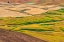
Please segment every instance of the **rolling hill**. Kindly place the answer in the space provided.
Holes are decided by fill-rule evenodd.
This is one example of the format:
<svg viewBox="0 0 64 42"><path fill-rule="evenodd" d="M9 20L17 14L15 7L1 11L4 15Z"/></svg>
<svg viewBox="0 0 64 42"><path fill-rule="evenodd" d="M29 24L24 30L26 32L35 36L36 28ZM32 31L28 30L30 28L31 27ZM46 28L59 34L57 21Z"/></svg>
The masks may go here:
<svg viewBox="0 0 64 42"><path fill-rule="evenodd" d="M46 42L46 41L33 37L25 34L16 32L8 31L0 29L0 42Z"/></svg>
<svg viewBox="0 0 64 42"><path fill-rule="evenodd" d="M11 3L29 3L32 2L30 3L41 4L48 4L46 5L56 4L63 5L64 4L64 0L0 0L2 2L8 2L9 1Z"/></svg>
<svg viewBox="0 0 64 42"><path fill-rule="evenodd" d="M2 3L4 4L0 3L0 42L64 42L64 7L59 6L56 5L62 5L63 6L64 5L63 1L64 3L64 0L8 0L10 1L4 0L0 0L2 2L4 2ZM26 3L24 4L16 4L18 5L14 4L7 4L7 2L10 3L8 2L13 3ZM32 4L26 4L29 3L35 3L31 5Z"/></svg>

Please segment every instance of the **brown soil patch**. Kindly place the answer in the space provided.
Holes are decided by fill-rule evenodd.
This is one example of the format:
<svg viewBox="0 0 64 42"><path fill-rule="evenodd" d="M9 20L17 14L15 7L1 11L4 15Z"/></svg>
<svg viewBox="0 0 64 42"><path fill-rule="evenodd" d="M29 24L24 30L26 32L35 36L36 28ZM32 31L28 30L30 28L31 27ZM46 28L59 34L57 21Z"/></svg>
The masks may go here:
<svg viewBox="0 0 64 42"><path fill-rule="evenodd" d="M28 35L21 33L9 31L4 30L0 29L0 42L47 42L47 41L42 40Z"/></svg>

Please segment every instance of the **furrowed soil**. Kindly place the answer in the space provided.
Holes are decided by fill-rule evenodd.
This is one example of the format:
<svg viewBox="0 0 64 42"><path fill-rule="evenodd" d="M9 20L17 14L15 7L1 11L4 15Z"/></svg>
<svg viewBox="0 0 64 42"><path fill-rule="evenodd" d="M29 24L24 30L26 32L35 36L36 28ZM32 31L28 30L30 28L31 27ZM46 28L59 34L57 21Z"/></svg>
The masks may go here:
<svg viewBox="0 0 64 42"><path fill-rule="evenodd" d="M2 29L0 29L0 42L47 42L47 41L36 38L25 34L16 32L4 30Z"/></svg>

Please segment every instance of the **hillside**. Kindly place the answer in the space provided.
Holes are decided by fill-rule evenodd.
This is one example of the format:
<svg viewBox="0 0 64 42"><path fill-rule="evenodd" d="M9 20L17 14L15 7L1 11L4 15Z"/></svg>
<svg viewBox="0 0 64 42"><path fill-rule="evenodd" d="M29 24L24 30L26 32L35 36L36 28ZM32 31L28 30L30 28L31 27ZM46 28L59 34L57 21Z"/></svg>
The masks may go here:
<svg viewBox="0 0 64 42"><path fill-rule="evenodd" d="M63 4L64 0L12 0L6 1L8 0L3 1L5 0L0 0L2 3L0 3L0 42L64 42L64 6L63 8L64 2ZM22 4L9 4L11 3L24 3Z"/></svg>
<svg viewBox="0 0 64 42"><path fill-rule="evenodd" d="M16 32L8 31L0 29L0 42L47 42L43 40L41 40L39 39L25 34Z"/></svg>
<svg viewBox="0 0 64 42"><path fill-rule="evenodd" d="M39 5L35 5L23 4L18 5L10 4L1 3L0 6L0 11L1 9L0 13L0 17L19 17L23 16L21 17L30 16L41 14L46 12L50 10L56 10L61 9L61 6L51 5L45 5L47 6Z"/></svg>
<svg viewBox="0 0 64 42"><path fill-rule="evenodd" d="M19 38L19 39L18 39L19 40L19 39L26 39L24 37L26 37L26 35L24 36L24 34L21 33L24 33L28 35L31 35L31 36L41 39L41 40L44 40L48 42L61 42L61 41L64 42L64 8L62 8L58 10L47 11L47 12L38 15L34 15L34 16L26 16L26 17L0 17L0 27L1 29L10 30L6 32L6 31L2 31L2 30L0 30L1 32L0 32L0 35L1 36L0 39L3 38L5 36L5 37L7 37L8 39L6 39L7 41L9 38L8 38L9 36L12 36L12 33L14 37L11 39L11 37L10 37L11 40L14 39L13 42L14 40L18 40L16 38ZM16 31L14 33L9 32L9 31ZM21 34L17 33L16 32L20 32ZM26 38L30 39L29 37ZM16 37L16 35L19 35ZM4 36L1 35L4 35ZM29 40L26 40L29 41ZM20 38L20 37L22 37ZM32 39L32 37L31 38ZM6 36L7 35L7 36ZM20 35L21 35L21 36ZM23 36L22 36L23 35ZM20 36L20 37L19 36ZM4 39L5 40L5 39ZM38 41L39 41L39 40ZM10 41L11 42L11 41ZM33 42L33 41L32 41Z"/></svg>
<svg viewBox="0 0 64 42"><path fill-rule="evenodd" d="M64 5L64 0L9 0L10 3L28 3L32 2L30 3L40 4L44 4L49 5L53 4L57 5L55 4ZM8 0L0 0L2 2L8 2Z"/></svg>

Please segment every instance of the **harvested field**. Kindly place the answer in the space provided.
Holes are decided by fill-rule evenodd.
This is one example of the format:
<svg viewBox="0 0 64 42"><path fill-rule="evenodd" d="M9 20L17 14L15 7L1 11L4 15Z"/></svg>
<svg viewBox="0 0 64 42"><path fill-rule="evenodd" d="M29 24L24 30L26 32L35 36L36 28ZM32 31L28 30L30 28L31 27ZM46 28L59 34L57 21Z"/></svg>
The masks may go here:
<svg viewBox="0 0 64 42"><path fill-rule="evenodd" d="M25 16L29 16L31 15L26 15L26 14L13 11L11 11L3 9L3 7L0 7L0 17L14 17Z"/></svg>
<svg viewBox="0 0 64 42"><path fill-rule="evenodd" d="M43 6L39 5L35 5L23 4L16 5L12 4L7 4L3 3L5 4L0 4L0 17L22 17L27 16L38 15L39 13L39 15L46 12L50 10L57 10L61 8L60 6L52 5Z"/></svg>
<svg viewBox="0 0 64 42"><path fill-rule="evenodd" d="M47 42L47 41L42 40L28 35L21 33L9 31L4 30L0 29L0 42Z"/></svg>

